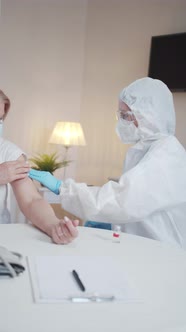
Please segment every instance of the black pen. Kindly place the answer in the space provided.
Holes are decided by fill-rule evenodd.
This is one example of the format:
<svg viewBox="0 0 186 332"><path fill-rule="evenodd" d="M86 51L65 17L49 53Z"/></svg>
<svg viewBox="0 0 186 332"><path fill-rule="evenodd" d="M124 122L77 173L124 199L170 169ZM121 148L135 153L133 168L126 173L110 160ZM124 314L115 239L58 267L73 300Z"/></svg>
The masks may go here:
<svg viewBox="0 0 186 332"><path fill-rule="evenodd" d="M81 291L85 291L85 287L82 282L80 278L79 277L78 273L74 270L73 269L72 274L73 276L78 285L81 290Z"/></svg>

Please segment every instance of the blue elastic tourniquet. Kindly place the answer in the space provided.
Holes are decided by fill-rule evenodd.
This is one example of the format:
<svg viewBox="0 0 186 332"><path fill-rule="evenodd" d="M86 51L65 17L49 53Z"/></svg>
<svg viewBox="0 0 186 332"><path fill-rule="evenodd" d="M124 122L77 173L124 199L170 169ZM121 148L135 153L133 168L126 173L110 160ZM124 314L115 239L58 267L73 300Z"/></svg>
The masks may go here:
<svg viewBox="0 0 186 332"><path fill-rule="evenodd" d="M89 227L103 229L111 230L112 228L112 224L110 223L97 222L93 221L86 221L84 225L85 227Z"/></svg>

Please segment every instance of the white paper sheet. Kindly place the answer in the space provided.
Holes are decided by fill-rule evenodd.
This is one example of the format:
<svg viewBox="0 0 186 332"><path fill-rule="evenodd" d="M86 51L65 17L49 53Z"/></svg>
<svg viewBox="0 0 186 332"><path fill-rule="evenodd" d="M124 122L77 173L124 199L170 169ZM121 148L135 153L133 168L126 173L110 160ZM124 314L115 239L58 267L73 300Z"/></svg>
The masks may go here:
<svg viewBox="0 0 186 332"><path fill-rule="evenodd" d="M127 302L139 301L139 297L128 279L123 267L121 265L114 257L108 256L37 256L27 258L35 302L44 303L52 302L55 303L75 299L75 302L83 302L93 296L93 301L99 302L100 296L103 301L108 299L121 300ZM86 289L85 293L80 290L72 274L72 270L76 270Z"/></svg>

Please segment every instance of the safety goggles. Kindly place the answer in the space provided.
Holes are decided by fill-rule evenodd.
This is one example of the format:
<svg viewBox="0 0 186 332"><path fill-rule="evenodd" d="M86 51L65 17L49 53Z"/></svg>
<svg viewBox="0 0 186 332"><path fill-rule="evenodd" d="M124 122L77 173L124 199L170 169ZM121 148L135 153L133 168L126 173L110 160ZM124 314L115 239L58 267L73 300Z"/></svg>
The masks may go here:
<svg viewBox="0 0 186 332"><path fill-rule="evenodd" d="M126 121L131 121L129 122L134 121L135 121L135 117L133 113L130 111L124 112L120 110L118 110L117 113L117 119L122 119Z"/></svg>

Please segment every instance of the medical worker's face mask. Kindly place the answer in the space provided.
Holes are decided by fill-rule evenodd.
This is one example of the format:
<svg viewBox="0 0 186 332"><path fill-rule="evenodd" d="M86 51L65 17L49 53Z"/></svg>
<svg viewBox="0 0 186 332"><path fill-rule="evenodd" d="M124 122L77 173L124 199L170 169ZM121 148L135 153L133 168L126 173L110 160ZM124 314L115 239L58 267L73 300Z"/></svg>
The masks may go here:
<svg viewBox="0 0 186 332"><path fill-rule="evenodd" d="M3 119L0 119L0 137L4 136L3 135Z"/></svg>
<svg viewBox="0 0 186 332"><path fill-rule="evenodd" d="M116 132L121 141L126 144L131 144L135 143L140 140L139 130L134 123L134 121L129 120L129 121L122 118L119 118L116 128Z"/></svg>

